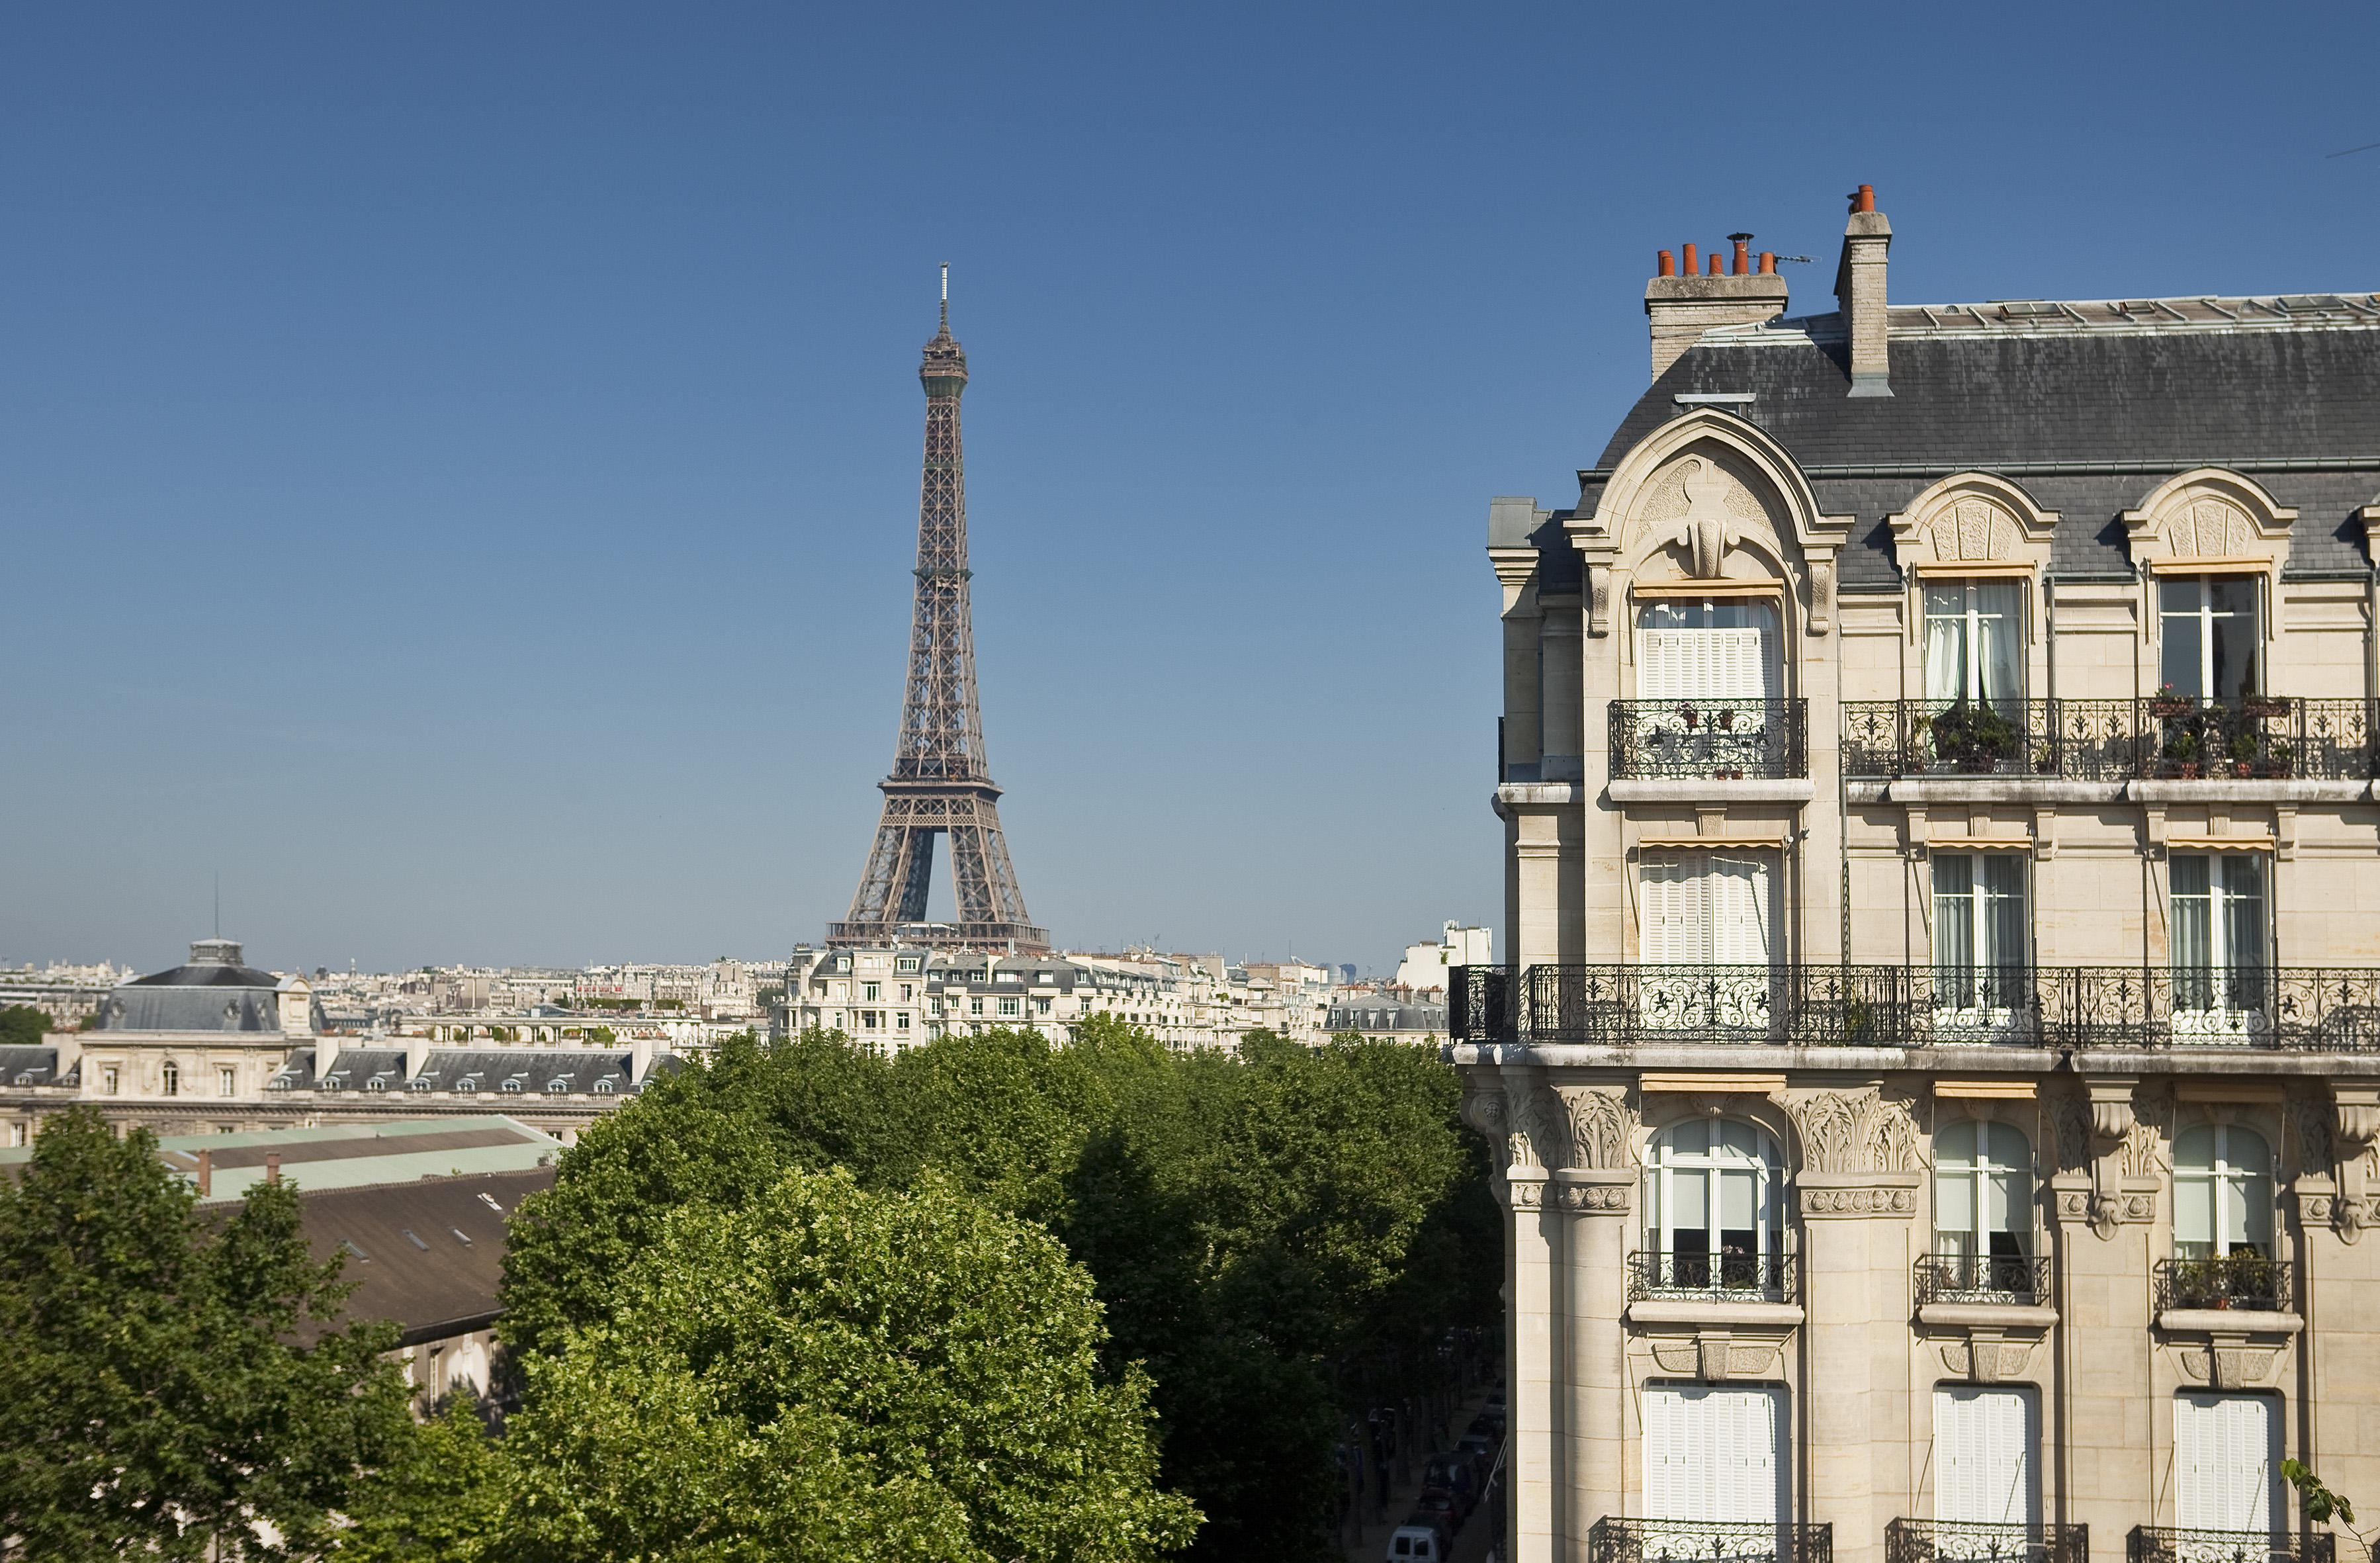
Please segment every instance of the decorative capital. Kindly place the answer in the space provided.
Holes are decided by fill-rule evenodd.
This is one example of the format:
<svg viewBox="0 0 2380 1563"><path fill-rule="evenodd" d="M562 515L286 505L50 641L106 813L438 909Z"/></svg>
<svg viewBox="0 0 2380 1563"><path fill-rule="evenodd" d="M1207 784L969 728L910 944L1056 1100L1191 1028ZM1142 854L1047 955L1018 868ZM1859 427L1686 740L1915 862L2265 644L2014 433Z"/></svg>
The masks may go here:
<svg viewBox="0 0 2380 1563"><path fill-rule="evenodd" d="M1566 1121L1569 1155L1566 1166L1597 1169L1634 1169L1633 1138L1637 1121L1624 1088L1563 1087L1555 1089Z"/></svg>
<svg viewBox="0 0 2380 1563"><path fill-rule="evenodd" d="M1914 1171L1924 1163L1915 1123L1907 1103L1885 1097L1879 1086L1849 1092L1812 1092L1791 1098L1786 1104L1800 1136L1802 1166L1806 1171L1825 1174Z"/></svg>

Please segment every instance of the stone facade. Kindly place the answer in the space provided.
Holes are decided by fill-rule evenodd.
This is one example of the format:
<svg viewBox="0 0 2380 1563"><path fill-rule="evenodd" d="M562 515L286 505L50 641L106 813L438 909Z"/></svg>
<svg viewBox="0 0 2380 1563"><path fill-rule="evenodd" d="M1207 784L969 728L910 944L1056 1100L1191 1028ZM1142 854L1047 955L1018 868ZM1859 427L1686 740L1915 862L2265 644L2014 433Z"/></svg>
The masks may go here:
<svg viewBox="0 0 2380 1563"><path fill-rule="evenodd" d="M1910 309L1885 301L1889 225L1864 193L1852 214L1837 314L1722 324L1679 349L1662 278L1649 294L1658 376L1565 512L1499 499L1489 523L1505 634L1502 776L1508 966L1456 975L1451 1045L1508 1212L1514 1557L1761 1557L1823 1547L1840 1563L2015 1555L2075 1563L2323 1552L2276 1468L2296 1457L2350 1495L2380 1491L2380 816L2374 795L2374 577L2364 533L2380 504L2380 298L2196 300Z"/></svg>

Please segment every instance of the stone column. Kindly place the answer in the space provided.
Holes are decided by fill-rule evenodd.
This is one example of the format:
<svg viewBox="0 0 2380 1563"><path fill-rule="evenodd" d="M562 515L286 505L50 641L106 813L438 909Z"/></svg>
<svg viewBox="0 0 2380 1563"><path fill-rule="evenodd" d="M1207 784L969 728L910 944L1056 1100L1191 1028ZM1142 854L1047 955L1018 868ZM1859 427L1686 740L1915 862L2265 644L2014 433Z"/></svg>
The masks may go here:
<svg viewBox="0 0 2380 1563"><path fill-rule="evenodd" d="M1566 1441L1566 1557L1585 1557L1589 1530L1603 1516L1624 1514L1626 1437L1626 1264L1633 1233L1633 1195L1639 1180L1635 1151L1637 1116L1624 1085L1560 1088L1568 1133L1570 1164L1555 1174L1554 1199L1565 1217Z"/></svg>
<svg viewBox="0 0 2380 1563"><path fill-rule="evenodd" d="M1517 1563L1557 1563L1563 1496L1560 1452L1562 1423L1560 1296L1561 1213L1548 1204L1548 1163L1562 1160L1558 1103L1535 1080L1535 1071L1516 1066L1501 1072L1501 1080L1477 1079L1464 1103L1464 1119L1487 1136L1503 1172L1498 1180L1508 1218L1506 1268L1508 1406L1509 1410L1507 1556Z"/></svg>
<svg viewBox="0 0 2380 1563"><path fill-rule="evenodd" d="M1787 1104L1799 1132L1801 1166L1796 1176L1801 1227L1802 1389L1796 1450L1797 1521L1831 1523L1834 1563L1881 1563L1884 1528L1902 1502L1898 1471L1907 1435L1900 1384L1878 1374L1880 1326L1888 1326L1898 1353L1905 1356L1907 1231L1916 1210L1920 1158L1914 1121L1904 1104L1884 1097L1879 1084L1869 1080L1840 1089L1798 1094Z"/></svg>
<svg viewBox="0 0 2380 1563"><path fill-rule="evenodd" d="M1540 713L1542 753L1538 776L1543 781L1576 782L1583 777L1584 674L1581 600L1577 594L1540 594L1543 615L1540 631L1543 701Z"/></svg>

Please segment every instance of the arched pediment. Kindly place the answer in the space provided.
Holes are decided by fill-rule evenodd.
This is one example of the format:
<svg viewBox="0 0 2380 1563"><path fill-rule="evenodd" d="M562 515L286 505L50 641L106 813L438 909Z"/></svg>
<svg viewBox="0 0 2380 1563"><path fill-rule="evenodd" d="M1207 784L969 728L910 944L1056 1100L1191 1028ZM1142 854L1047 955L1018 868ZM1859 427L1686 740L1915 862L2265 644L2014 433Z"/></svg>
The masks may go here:
<svg viewBox="0 0 2380 1563"><path fill-rule="evenodd" d="M1809 631L1824 635L1831 627L1836 559L1849 530L1850 518L1823 515L1806 479L1785 451L1755 424L1714 408L1703 406L1664 424L1632 449L1610 474L1592 515L1572 519L1567 528L1589 572L1590 635L1607 632L1596 608L1609 600L1612 578L1655 581L1780 580L1798 590L1806 576Z"/></svg>
<svg viewBox="0 0 2380 1563"><path fill-rule="evenodd" d="M2252 479L2222 468L2205 467L2180 474L2154 489L2137 507L2121 515L2134 564L2197 563L2211 561L2258 564L2277 569L2286 563L2296 509L2282 506Z"/></svg>
<svg viewBox="0 0 2380 1563"><path fill-rule="evenodd" d="M2031 565L2037 570L2047 564L2058 515L2043 510L2022 486L1993 474L1978 471L1957 474L1937 482L1912 498L1904 509L1888 518L1897 562L1903 569L1930 565Z"/></svg>

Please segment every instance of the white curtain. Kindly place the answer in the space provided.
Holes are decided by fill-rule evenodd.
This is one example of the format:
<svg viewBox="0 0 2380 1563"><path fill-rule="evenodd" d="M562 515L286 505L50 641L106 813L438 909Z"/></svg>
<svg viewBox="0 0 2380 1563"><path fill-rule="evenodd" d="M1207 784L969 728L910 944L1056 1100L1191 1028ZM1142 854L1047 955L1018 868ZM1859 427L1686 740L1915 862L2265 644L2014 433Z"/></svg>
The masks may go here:
<svg viewBox="0 0 2380 1563"><path fill-rule="evenodd" d="M1966 688L1964 599L1962 588L1954 585L1925 588L1925 698L1930 701L1955 701L1962 697Z"/></svg>

